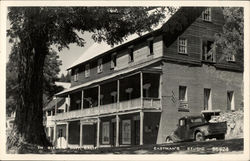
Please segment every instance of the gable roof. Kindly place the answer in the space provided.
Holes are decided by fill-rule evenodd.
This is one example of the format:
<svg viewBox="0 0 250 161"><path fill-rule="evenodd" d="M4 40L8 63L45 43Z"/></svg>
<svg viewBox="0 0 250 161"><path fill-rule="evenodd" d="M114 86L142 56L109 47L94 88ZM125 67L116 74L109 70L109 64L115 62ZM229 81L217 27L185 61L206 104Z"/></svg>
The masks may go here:
<svg viewBox="0 0 250 161"><path fill-rule="evenodd" d="M153 31L144 33L140 36L136 34L134 34L128 37L122 44L116 45L112 47L104 42L100 43L95 43L91 46L70 66L69 66L67 70L69 70L76 66L88 61L99 56L116 49L120 48L123 46L128 45L132 43L137 40L153 35L156 33L162 33L168 35L166 39L171 40L170 37L172 38L177 37L180 32L186 29L196 18L200 16L202 11L205 10L205 7L181 7L175 14L168 19L167 18L167 22L160 24L156 27L155 27Z"/></svg>

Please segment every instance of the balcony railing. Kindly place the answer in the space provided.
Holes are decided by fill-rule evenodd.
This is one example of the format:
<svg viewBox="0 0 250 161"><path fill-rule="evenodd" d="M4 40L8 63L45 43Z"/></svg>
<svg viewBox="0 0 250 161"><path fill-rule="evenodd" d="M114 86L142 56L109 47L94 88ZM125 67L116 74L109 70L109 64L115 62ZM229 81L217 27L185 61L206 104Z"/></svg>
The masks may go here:
<svg viewBox="0 0 250 161"><path fill-rule="evenodd" d="M145 109L161 109L161 99L157 98L143 98L143 101L141 105L141 98L137 98L135 99L124 101L122 101L118 103L114 103L103 105L102 105L99 107L86 108L78 110L71 111L63 113L59 113L54 116L50 116L55 120L62 120L79 118L93 116L101 115L105 114L109 114L119 112L129 111L136 110L144 108Z"/></svg>

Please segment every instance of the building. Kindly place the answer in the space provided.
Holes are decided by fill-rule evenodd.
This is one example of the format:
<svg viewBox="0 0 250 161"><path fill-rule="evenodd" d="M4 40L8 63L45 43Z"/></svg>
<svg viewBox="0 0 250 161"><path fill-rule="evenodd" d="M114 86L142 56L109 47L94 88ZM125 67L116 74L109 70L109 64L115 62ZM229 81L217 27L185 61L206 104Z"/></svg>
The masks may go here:
<svg viewBox="0 0 250 161"><path fill-rule="evenodd" d="M67 98L67 106L64 111L59 113L55 109L55 115L50 117L54 121L53 128L56 134L53 136L54 141L61 137L65 138L66 142L66 147L83 147L87 146L102 147L153 144L157 144L164 143L166 138L176 127L179 117L187 115L200 115L202 111L206 111L219 110L223 111L230 110L236 110L242 107L243 93L243 58L241 54L235 56L225 57L222 53L221 49L213 47L214 35L221 32L224 21L224 17L220 8L184 7L178 10L161 28L118 46L110 49L94 47L94 50L90 49L69 68L72 74L71 87L61 92L56 94L56 98ZM56 109L60 109L56 104Z"/></svg>

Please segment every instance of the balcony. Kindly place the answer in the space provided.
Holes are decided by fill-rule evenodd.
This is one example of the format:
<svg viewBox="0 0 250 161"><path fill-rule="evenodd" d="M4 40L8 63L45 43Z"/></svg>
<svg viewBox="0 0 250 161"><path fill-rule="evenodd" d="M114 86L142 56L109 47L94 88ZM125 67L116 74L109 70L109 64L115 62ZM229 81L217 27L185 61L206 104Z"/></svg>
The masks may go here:
<svg viewBox="0 0 250 161"><path fill-rule="evenodd" d="M141 103L141 98L137 98L131 100L119 102L120 103L114 103L103 105L102 105L99 107L86 108L84 109L75 110L63 113L61 113L57 114L53 116L52 115L50 119L57 120L63 120L76 119L86 117L92 117L96 116L101 115L116 113L130 111L134 111L143 109L152 110L161 110L161 99L157 98L143 98L142 106Z"/></svg>

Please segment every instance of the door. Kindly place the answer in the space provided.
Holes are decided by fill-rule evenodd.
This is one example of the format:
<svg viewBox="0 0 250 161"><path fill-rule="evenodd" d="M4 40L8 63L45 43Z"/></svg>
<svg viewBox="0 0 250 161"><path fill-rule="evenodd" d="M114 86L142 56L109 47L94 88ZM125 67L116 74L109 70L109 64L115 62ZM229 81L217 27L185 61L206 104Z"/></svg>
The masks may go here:
<svg viewBox="0 0 250 161"><path fill-rule="evenodd" d="M134 131L135 141L135 145L139 145L140 143L140 120L135 120L134 123Z"/></svg>
<svg viewBox="0 0 250 161"><path fill-rule="evenodd" d="M114 122L112 122L112 134L113 138L112 141L112 145L115 146L116 144L116 123Z"/></svg>
<svg viewBox="0 0 250 161"><path fill-rule="evenodd" d="M188 132L187 125L187 120L185 119L180 119L179 122L178 130L178 134L181 140L187 140L188 139L187 136Z"/></svg>

